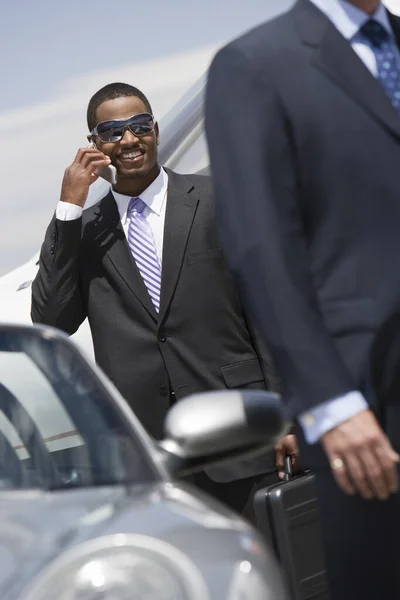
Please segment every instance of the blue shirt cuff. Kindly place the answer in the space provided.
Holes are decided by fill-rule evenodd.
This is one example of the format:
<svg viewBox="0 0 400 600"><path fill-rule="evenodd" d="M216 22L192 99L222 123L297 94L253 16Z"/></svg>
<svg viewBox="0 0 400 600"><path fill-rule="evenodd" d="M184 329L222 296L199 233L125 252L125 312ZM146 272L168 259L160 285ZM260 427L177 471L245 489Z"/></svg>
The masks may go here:
<svg viewBox="0 0 400 600"><path fill-rule="evenodd" d="M306 441L310 444L316 443L325 433L359 413L369 408L368 404L362 394L357 391L352 391L344 396L328 401L299 416L298 420L303 430Z"/></svg>

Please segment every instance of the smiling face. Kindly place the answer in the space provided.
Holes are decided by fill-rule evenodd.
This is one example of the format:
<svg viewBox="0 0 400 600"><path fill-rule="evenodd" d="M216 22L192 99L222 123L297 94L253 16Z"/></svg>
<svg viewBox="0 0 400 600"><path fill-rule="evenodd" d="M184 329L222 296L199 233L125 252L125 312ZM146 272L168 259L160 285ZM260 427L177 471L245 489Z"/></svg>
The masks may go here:
<svg viewBox="0 0 400 600"><path fill-rule="evenodd" d="M159 134L158 125L155 124L154 130L146 136L136 136L127 128L124 132L122 139L116 142L102 142L97 135L95 140L97 147L110 158L117 171L117 184L113 187L117 192L133 195L137 195L151 184L157 176L160 169L158 163L157 148L159 141ZM106 121L125 119L141 113L147 113L148 109L142 101L137 96L127 96L105 101L98 106L96 113L96 124Z"/></svg>

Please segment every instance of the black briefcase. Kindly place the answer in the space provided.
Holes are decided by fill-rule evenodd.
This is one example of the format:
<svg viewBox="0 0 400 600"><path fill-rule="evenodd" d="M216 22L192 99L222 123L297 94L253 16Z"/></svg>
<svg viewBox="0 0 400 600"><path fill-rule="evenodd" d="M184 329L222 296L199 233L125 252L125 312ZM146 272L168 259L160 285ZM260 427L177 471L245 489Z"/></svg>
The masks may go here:
<svg viewBox="0 0 400 600"><path fill-rule="evenodd" d="M329 592L322 545L315 479L312 473L307 472L297 476L292 476L290 456L285 459L285 480L257 490L254 499L254 504L257 527L265 536L275 552L278 560L282 566L292 600L329 600Z"/></svg>

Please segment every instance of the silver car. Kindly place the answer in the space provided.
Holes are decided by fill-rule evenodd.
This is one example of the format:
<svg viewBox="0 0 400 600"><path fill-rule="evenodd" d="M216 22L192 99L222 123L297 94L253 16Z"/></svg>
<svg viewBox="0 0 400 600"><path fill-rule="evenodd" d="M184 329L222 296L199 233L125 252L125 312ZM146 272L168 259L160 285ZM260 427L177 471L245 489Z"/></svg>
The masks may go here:
<svg viewBox="0 0 400 600"><path fill-rule="evenodd" d="M100 370L83 356L74 343L62 333L50 328L3 325L0 329L0 596L2 600L244 600L283 600L287 598L279 570L273 557L253 528L232 512L179 478L206 466L242 455L263 450L283 435L287 428L278 396L264 392L213 392L192 396L175 405L167 416L164 441L156 442L148 436L124 400Z"/></svg>

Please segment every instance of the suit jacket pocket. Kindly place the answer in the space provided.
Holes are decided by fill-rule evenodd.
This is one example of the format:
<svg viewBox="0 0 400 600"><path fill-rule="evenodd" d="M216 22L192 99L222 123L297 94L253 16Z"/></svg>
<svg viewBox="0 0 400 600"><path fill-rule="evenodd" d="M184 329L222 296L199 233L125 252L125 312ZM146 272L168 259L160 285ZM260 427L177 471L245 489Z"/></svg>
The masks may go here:
<svg viewBox="0 0 400 600"><path fill-rule="evenodd" d="M245 387L251 384L261 384L256 387L263 389L265 386L264 378L258 359L251 359L249 360L243 361L223 366L220 368L226 387L234 389Z"/></svg>
<svg viewBox="0 0 400 600"><path fill-rule="evenodd" d="M187 261L189 266L205 261L215 259L222 257L222 251L219 247L214 249L210 249L205 251L193 253L187 255Z"/></svg>
<svg viewBox="0 0 400 600"><path fill-rule="evenodd" d="M360 299L342 300L321 302L320 304L323 320L328 331L333 334L340 335L363 330L373 330L376 324L376 318L372 301L366 297Z"/></svg>

